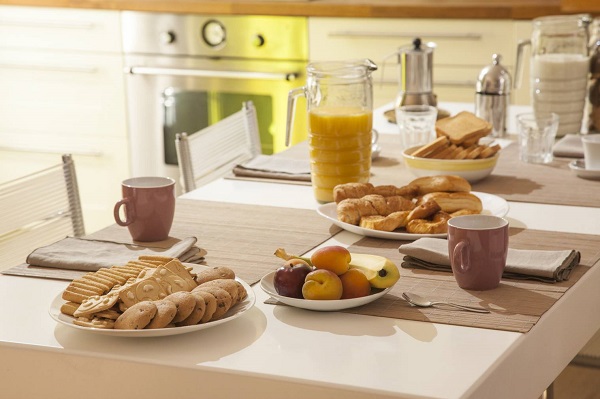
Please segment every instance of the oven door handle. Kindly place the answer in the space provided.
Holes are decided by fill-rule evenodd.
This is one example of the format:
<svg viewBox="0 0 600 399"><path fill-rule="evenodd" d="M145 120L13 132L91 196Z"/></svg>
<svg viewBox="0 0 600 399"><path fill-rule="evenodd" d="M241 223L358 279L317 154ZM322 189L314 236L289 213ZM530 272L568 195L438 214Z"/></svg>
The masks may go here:
<svg viewBox="0 0 600 399"><path fill-rule="evenodd" d="M219 78L242 79L257 79L293 81L298 78L300 74L298 72L280 73L258 72L234 71L205 70L191 69L164 68L154 67L132 66L134 67L126 67L124 72L134 75L166 75L177 76L196 77Z"/></svg>

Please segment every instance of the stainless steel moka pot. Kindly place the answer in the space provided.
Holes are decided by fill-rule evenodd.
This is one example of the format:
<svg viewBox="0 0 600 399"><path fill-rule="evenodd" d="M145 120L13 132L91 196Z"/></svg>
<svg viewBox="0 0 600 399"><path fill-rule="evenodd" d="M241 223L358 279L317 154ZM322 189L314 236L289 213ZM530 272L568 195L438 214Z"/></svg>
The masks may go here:
<svg viewBox="0 0 600 399"><path fill-rule="evenodd" d="M508 111L510 100L510 91L512 79L508 71L501 64L501 54L493 54L492 60L492 64L487 66L482 69L478 77L476 85L475 102L475 115L487 121L493 125L492 131L490 135L494 137L504 137L506 134Z"/></svg>
<svg viewBox="0 0 600 399"><path fill-rule="evenodd" d="M399 71L399 93L396 102L396 107L407 105L426 105L437 106L437 100L432 90L433 84L433 45L423 44L420 38L415 38L410 46L399 48L397 53L398 57Z"/></svg>

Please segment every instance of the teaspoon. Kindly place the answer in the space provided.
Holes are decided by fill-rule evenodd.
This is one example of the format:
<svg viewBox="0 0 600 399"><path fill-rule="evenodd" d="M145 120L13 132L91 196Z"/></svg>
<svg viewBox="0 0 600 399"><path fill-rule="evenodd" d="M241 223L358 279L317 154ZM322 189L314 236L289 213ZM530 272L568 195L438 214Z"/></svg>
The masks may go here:
<svg viewBox="0 0 600 399"><path fill-rule="evenodd" d="M481 313L490 313L490 311L484 308L478 307L474 307L439 301L430 301L416 294L412 293L404 292L402 295L405 300L411 304L415 306L424 307L431 307L435 305L445 305L450 306L468 311L476 312Z"/></svg>

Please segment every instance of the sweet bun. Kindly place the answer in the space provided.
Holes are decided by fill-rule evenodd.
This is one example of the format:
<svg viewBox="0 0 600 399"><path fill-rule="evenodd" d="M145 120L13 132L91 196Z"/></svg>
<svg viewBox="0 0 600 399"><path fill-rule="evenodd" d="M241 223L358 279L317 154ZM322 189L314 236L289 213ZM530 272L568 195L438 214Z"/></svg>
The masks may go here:
<svg viewBox="0 0 600 399"><path fill-rule="evenodd" d="M433 192L425 195L420 199L419 203L425 204L432 200L435 201L444 212L451 213L461 210L466 210L480 213L483 208L481 200L474 194L467 192Z"/></svg>
<svg viewBox="0 0 600 399"><path fill-rule="evenodd" d="M435 176L426 176L415 179L410 184L418 187L419 195L422 195L433 192L467 192L471 191L471 185L467 180L459 176L449 175L439 175Z"/></svg>

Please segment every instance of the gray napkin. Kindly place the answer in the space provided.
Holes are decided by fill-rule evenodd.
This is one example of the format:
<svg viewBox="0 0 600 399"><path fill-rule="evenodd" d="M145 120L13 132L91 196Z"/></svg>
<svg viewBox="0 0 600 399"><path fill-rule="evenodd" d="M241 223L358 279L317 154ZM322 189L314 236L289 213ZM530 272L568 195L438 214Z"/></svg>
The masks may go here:
<svg viewBox="0 0 600 399"><path fill-rule="evenodd" d="M503 274L504 278L536 280L546 282L559 282L568 279L570 272L580 262L580 252L573 250L550 251L534 250L521 250L509 248L507 258L507 263ZM399 252L405 255L401 266L408 268L422 268L439 271L452 271L448 254L448 243L446 239L430 238L421 238L413 242L399 247Z"/></svg>
<svg viewBox="0 0 600 399"><path fill-rule="evenodd" d="M27 258L27 263L33 266L39 266L64 269L92 271L116 265L123 265L131 260L135 260L142 255L153 255L171 257L178 257L182 262L191 263L198 263L205 255L206 251L195 246L197 239L193 237L185 238L168 248L162 248L131 244L125 244L116 242L68 237L48 246L35 249Z"/></svg>
<svg viewBox="0 0 600 399"><path fill-rule="evenodd" d="M581 139L581 135L577 134L567 134L555 143L553 147L553 155L557 157L578 158L584 158L583 145Z"/></svg>
<svg viewBox="0 0 600 399"><path fill-rule="evenodd" d="M311 182L310 168L310 164L308 160L304 160L288 158L277 156L260 155L242 164L237 165L233 168L233 172L236 176L265 178L304 181Z"/></svg>

